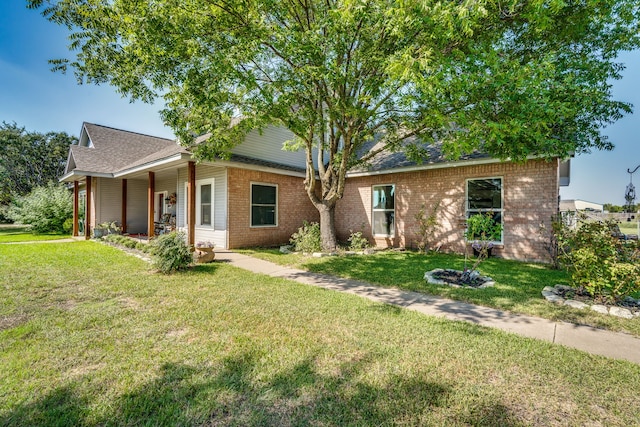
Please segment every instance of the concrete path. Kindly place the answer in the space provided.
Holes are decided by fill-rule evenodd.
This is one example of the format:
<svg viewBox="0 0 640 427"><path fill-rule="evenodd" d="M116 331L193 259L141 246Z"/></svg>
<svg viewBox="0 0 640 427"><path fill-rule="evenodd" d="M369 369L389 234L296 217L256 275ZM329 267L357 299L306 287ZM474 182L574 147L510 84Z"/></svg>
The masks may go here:
<svg viewBox="0 0 640 427"><path fill-rule="evenodd" d="M640 339L627 334L607 331L585 326L553 321L530 316L514 314L490 308L460 302L439 297L395 289L382 288L363 282L335 277L281 266L276 264L229 251L216 250L216 259L253 272L289 279L302 283L361 296L379 302L402 307L428 315L442 317L452 320L464 321L562 345L611 358L625 360L640 364Z"/></svg>

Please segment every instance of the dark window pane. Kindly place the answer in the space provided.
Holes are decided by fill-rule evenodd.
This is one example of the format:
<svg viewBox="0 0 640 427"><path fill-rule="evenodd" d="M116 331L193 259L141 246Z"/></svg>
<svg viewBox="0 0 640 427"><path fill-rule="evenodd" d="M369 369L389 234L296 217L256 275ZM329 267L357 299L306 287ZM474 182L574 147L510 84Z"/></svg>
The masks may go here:
<svg viewBox="0 0 640 427"><path fill-rule="evenodd" d="M251 223L252 226L269 225L276 225L275 220L275 206L252 206L252 210Z"/></svg>
<svg viewBox="0 0 640 427"><path fill-rule="evenodd" d="M388 186L377 186L373 188L373 209L387 209L394 210L394 188L393 184Z"/></svg>
<svg viewBox="0 0 640 427"><path fill-rule="evenodd" d="M211 202L211 190L212 188L211 184L206 184L208 185L203 185L200 187L201 191L201 196L200 200L202 204L210 204Z"/></svg>
<svg viewBox="0 0 640 427"><path fill-rule="evenodd" d="M501 179L485 179L483 180L474 180L468 181L468 209L502 209L501 190Z"/></svg>
<svg viewBox="0 0 640 427"><path fill-rule="evenodd" d="M263 185L253 184L252 187L252 204L269 204L276 205L276 186L267 186Z"/></svg>
<svg viewBox="0 0 640 427"><path fill-rule="evenodd" d="M382 235L393 236L395 228L394 224L395 220L393 211L377 211L373 213L373 231L375 235Z"/></svg>
<svg viewBox="0 0 640 427"><path fill-rule="evenodd" d="M211 204L201 204L201 225L211 225Z"/></svg>

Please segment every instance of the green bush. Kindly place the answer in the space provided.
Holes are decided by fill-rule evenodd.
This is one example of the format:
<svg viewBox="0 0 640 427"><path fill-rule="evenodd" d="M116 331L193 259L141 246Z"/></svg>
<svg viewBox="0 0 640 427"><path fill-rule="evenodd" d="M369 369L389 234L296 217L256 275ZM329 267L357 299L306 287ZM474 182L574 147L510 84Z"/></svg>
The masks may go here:
<svg viewBox="0 0 640 427"><path fill-rule="evenodd" d="M166 274L181 270L185 270L193 261L192 251L186 243L185 234L181 232L172 232L160 236L151 242L152 247L151 252L154 258L154 265L162 272Z"/></svg>
<svg viewBox="0 0 640 427"><path fill-rule="evenodd" d="M321 249L321 236L319 223L309 223L305 220L299 230L291 236L290 243L294 246L294 250L298 252L308 253L319 252Z"/></svg>
<svg viewBox="0 0 640 427"><path fill-rule="evenodd" d="M604 302L615 302L640 291L640 253L637 242L621 240L615 236L618 229L616 222L612 220L602 221L587 221L582 218L574 229L568 229L559 237L558 244L561 262L571 274L571 279L574 286L582 288L594 298Z"/></svg>
<svg viewBox="0 0 640 427"><path fill-rule="evenodd" d="M8 211L8 216L15 222L21 224L30 225L31 229L34 233L65 233L65 222L73 216L73 202L72 195L64 185L57 185L50 183L49 185L35 188L26 196L18 197Z"/></svg>
<svg viewBox="0 0 640 427"><path fill-rule="evenodd" d="M349 250L354 251L360 251L366 249L369 245L369 240L364 237L362 232L358 231L357 233L352 231L348 239L349 245Z"/></svg>

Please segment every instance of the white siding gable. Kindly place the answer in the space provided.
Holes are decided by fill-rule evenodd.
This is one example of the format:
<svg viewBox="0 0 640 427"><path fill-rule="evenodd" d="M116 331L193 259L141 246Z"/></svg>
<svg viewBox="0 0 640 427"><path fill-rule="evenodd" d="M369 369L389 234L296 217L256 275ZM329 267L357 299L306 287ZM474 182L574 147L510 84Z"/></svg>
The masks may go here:
<svg viewBox="0 0 640 427"><path fill-rule="evenodd" d="M304 148L295 152L282 150L283 142L294 140L294 134L287 129L280 127L269 126L261 133L257 131L251 131L246 137L244 142L232 149L231 153L261 160L301 168L305 168L306 164L305 160L306 158Z"/></svg>

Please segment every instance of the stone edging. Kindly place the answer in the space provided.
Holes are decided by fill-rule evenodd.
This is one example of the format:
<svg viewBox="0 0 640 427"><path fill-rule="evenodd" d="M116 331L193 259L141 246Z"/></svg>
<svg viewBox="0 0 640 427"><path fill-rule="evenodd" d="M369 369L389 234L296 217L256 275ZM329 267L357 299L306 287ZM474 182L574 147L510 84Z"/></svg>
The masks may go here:
<svg viewBox="0 0 640 427"><path fill-rule="evenodd" d="M627 319L640 318L640 309L631 310L629 308L617 306L608 306L600 304L591 304L571 299L566 299L561 296L563 292L574 290L570 286L562 285L557 285L553 286L545 286L542 291L542 294L547 301L561 305L566 305L580 310L589 309L602 314L606 314ZM634 300L636 304L638 303Z"/></svg>
<svg viewBox="0 0 640 427"><path fill-rule="evenodd" d="M445 269L435 269L430 271L425 272L424 277L427 282L431 284L451 286L451 287L458 288L481 289L494 286L495 285L495 281L488 277L486 277L487 281L485 281L482 285L478 286L463 286L456 284L449 283L443 280L438 279L433 276L433 274L447 271L456 272L461 272L457 270Z"/></svg>

